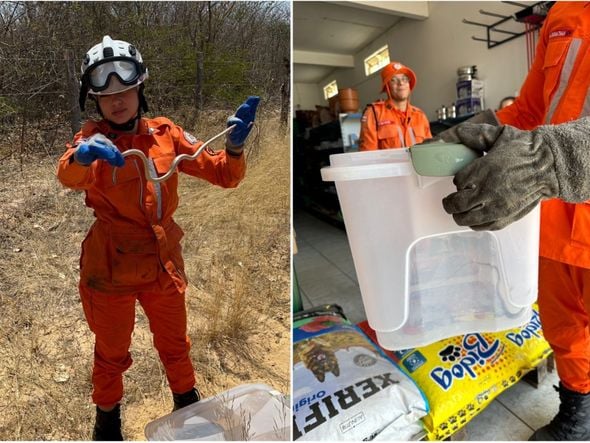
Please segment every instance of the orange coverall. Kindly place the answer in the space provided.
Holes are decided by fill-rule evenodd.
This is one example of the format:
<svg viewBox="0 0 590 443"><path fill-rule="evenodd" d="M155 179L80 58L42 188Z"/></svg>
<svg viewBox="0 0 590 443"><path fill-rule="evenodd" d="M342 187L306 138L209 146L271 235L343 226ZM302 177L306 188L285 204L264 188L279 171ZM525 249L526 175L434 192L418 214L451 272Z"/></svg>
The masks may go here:
<svg viewBox="0 0 590 443"><path fill-rule="evenodd" d="M359 151L408 147L432 137L428 120L425 114L418 108L409 104L406 112L399 111L388 101L379 101L369 104L363 114L361 121L361 127L359 139Z"/></svg>
<svg viewBox="0 0 590 443"><path fill-rule="evenodd" d="M589 328L590 296L590 207L589 203L571 204L555 199L542 202L541 211L540 266L539 271L539 305L544 334L554 350L559 377L567 389L581 393L590 393L590 332ZM557 2L550 10L541 31L533 65L514 104L499 111L497 115L501 122L523 129L532 129L541 124L557 124L590 115L590 4L586 2Z"/></svg>
<svg viewBox="0 0 590 443"><path fill-rule="evenodd" d="M111 139L121 152L133 148L142 150L151 160L153 168L160 176L168 171L174 158L179 154L193 154L202 143L165 118L140 119L138 134L127 134L115 131L104 121L86 123L58 162L57 175L63 185L86 193L85 205L93 209L96 219L82 244L79 288L86 318L95 336L93 377L93 401L98 405L108 406L119 402L123 394L123 373L133 363L129 351L135 316L135 301L139 301L148 317L156 348L164 365L171 390L176 393L188 392L195 384L194 371L189 356L190 345L186 333L185 289L187 284L180 244L183 233L172 217L178 205L178 172L174 173L167 181L159 183L147 182L143 163L138 156L127 156L124 167L114 168L104 161L98 160L87 166L80 165L71 159L79 141L99 132ZM244 176L246 167L244 155L235 156L207 148L193 161L182 161L178 167L180 171L224 187L236 187Z"/></svg>

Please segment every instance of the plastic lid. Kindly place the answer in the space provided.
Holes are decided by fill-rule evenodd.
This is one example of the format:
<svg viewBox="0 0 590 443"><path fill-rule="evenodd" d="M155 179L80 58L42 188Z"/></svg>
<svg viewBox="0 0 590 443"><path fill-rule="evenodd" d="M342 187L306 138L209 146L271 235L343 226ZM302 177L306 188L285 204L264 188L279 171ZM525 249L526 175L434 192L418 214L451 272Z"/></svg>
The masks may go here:
<svg viewBox="0 0 590 443"><path fill-rule="evenodd" d="M321 169L321 174L323 181L348 181L370 179L409 176L413 174L413 168L410 162L401 162L399 163L393 163L373 164L354 166L335 166L325 167Z"/></svg>
<svg viewBox="0 0 590 443"><path fill-rule="evenodd" d="M338 167L341 166L352 166L369 165L388 163L411 162L411 159L408 148L401 148L397 149L389 149L366 151L350 152L330 155L330 165Z"/></svg>

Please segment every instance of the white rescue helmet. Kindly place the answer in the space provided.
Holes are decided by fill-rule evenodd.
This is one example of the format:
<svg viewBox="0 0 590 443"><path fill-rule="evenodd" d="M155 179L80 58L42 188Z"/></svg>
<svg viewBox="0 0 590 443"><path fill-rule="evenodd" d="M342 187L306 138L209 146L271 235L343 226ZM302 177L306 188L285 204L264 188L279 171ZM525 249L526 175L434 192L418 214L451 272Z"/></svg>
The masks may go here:
<svg viewBox="0 0 590 443"><path fill-rule="evenodd" d="M84 104L88 94L97 95L108 95L122 92L140 85L148 78L148 71L144 64L140 53L134 46L127 42L120 40L113 40L108 35L103 37L102 42L92 47L85 55L81 68L81 87L79 101L81 109L84 110ZM110 81L114 76L119 81Z"/></svg>

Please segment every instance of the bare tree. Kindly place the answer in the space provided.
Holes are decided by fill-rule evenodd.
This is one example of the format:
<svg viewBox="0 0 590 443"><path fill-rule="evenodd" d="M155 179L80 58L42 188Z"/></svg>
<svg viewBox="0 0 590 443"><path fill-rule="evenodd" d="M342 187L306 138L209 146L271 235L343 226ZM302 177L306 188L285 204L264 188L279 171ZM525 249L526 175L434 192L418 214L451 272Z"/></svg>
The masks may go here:
<svg viewBox="0 0 590 443"><path fill-rule="evenodd" d="M290 45L289 2L148 2L48 2L0 1L0 119L4 121L12 115L20 116L25 125L31 122L69 121L73 129L78 117L72 102L73 90L85 51L108 34L114 38L133 42L140 50L150 73L146 88L152 113L172 115L182 109L201 110L208 106L232 108L248 95L262 95L265 106L279 110L284 106L286 77L283 60L289 57Z"/></svg>

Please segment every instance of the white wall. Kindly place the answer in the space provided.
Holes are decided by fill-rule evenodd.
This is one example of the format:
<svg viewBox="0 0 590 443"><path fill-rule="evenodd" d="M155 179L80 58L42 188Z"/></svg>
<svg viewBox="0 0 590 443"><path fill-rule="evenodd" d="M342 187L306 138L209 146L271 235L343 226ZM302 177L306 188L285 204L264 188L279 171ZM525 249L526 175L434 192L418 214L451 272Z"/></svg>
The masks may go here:
<svg viewBox="0 0 590 443"><path fill-rule="evenodd" d="M306 83L294 83L293 88L293 101L295 110L315 110L315 105L327 105L327 101L324 99L323 92L323 86L320 87L318 84Z"/></svg>
<svg viewBox="0 0 590 443"><path fill-rule="evenodd" d="M509 15L519 10L514 6L498 2L429 2L430 14L428 19L421 21L404 19L361 51L355 57L355 69L337 69L317 85L320 102L314 104L327 104L320 92L322 87L330 81L336 79L340 88L353 87L358 90L362 110L366 104L385 96L379 94L381 81L379 72L366 77L364 73L363 59L385 44L389 46L391 60L400 61L413 69L418 78L417 86L412 95L412 103L423 109L431 121L436 118L436 109L443 105L450 105L456 98L457 67L468 65L477 65L479 78L485 82L485 106L495 109L503 96L513 95L518 91L527 73L526 46L525 35L488 50L485 42L472 40L471 35L485 38L485 28L461 23L463 18L473 21L490 24L499 19L479 14L479 9ZM524 24L513 24L499 27L510 30L519 29L524 30ZM296 96L293 103L298 104Z"/></svg>

